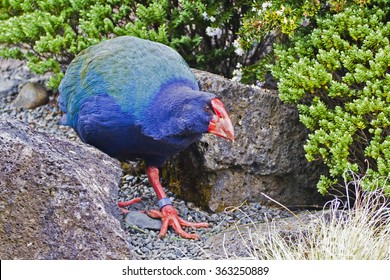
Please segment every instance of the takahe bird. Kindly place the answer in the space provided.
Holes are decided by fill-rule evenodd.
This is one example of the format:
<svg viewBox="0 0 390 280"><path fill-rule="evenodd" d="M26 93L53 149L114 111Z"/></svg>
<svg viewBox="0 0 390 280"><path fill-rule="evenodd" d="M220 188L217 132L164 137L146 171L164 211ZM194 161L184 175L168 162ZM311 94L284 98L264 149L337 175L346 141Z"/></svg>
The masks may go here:
<svg viewBox="0 0 390 280"><path fill-rule="evenodd" d="M196 239L199 235L186 233L181 226L192 227L207 227L207 223L191 223L180 218L160 184L158 168L171 156L186 148L203 134L207 132L234 141L234 132L232 123L221 101L213 94L200 91L195 77L182 57L172 48L156 42L128 36L123 36L104 41L83 51L71 62L59 87L59 103L61 110L65 113L61 120L62 124L70 126L75 130L83 142L90 144L111 156L123 161L141 159L145 160L147 176L156 193L160 210L151 210L146 213L153 218L161 218L162 222L160 236L164 237L169 225L182 237ZM122 208L138 200L136 199L129 202L121 202L117 204Z"/></svg>

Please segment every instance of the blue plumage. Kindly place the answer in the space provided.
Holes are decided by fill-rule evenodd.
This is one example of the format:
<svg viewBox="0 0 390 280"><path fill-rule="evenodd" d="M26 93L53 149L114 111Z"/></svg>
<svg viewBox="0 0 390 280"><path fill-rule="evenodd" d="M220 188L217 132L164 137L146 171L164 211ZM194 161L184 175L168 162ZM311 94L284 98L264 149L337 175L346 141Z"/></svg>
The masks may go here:
<svg viewBox="0 0 390 280"><path fill-rule="evenodd" d="M83 141L92 145L112 156L122 160L143 159L146 163L146 173L159 201L160 210L151 210L146 212L151 218L161 218L162 224L159 236L164 237L169 225L181 236L185 238L198 239L198 235L185 232L181 227L208 227L207 223L192 223L180 218L161 186L158 167L170 156L187 147L203 133L207 132L234 142L234 129L229 116L222 102L212 94L200 91L195 78L187 64L177 52L167 46L138 38L126 36L108 40L84 50L72 61L59 87L59 104L64 113L61 123L73 127ZM118 206L126 213L125 207L137 202L140 197L126 202L118 202Z"/></svg>
<svg viewBox="0 0 390 280"><path fill-rule="evenodd" d="M80 53L69 66L66 74L60 85L59 105L65 113L61 123L73 127L83 141L92 145L112 156L122 160L144 159L148 165L159 166L169 157L188 146L203 133L207 132L209 123L213 116L211 112L204 109L210 106L210 101L215 95L199 91L196 80L189 67L178 53L165 45L133 37L124 36L105 41L89 48Z"/></svg>

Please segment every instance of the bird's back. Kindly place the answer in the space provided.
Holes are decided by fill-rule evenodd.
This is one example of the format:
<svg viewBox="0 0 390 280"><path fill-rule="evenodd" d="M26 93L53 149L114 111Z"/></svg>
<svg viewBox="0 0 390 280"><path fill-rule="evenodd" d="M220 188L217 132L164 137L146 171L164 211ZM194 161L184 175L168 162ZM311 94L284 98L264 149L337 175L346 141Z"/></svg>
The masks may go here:
<svg viewBox="0 0 390 280"><path fill-rule="evenodd" d="M67 125L74 126L76 121L80 106L87 97L106 94L114 98L124 112L130 113L134 117L134 121L137 121L150 100L156 95L163 85L174 82L183 83L193 89L198 91L198 86L195 78L187 64L177 52L165 45L129 36L122 36L102 42L83 51L74 59L67 69L67 73L60 85L59 89L60 93L59 102L61 108L66 114L64 121Z"/></svg>

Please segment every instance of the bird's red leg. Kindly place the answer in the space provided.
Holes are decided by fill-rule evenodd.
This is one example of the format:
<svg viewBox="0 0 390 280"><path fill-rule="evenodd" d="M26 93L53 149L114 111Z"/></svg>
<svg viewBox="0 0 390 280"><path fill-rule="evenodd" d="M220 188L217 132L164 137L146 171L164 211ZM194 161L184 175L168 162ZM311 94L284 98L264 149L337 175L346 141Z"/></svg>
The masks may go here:
<svg viewBox="0 0 390 280"><path fill-rule="evenodd" d="M189 222L179 217L177 212L173 206L168 202L168 198L163 189L160 182L159 177L159 171L157 167L147 167L146 172L150 182L152 186L156 193L158 200L163 204L160 209L160 211L156 210L151 210L146 212L150 217L155 218L161 218L162 224L160 231L160 237L164 237L167 231L168 226L172 226L176 233L180 236L184 238L193 239L197 239L200 237L196 234L190 234L186 232L182 229L182 226L189 227L208 227L208 223L197 223Z"/></svg>
<svg viewBox="0 0 390 280"><path fill-rule="evenodd" d="M127 214L125 213L130 212L128 210L123 207L126 207L133 204L140 202L143 199L139 197L138 198L130 199L132 200L122 202L118 202L118 206L120 209L122 213L123 214Z"/></svg>

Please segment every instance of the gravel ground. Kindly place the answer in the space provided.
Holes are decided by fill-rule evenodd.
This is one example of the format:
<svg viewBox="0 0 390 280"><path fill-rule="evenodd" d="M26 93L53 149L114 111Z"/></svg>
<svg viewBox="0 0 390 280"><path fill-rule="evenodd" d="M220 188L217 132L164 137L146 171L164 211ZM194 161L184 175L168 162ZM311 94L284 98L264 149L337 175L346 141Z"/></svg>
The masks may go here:
<svg viewBox="0 0 390 280"><path fill-rule="evenodd" d="M210 213L203 211L190 202L186 202L181 200L168 190L166 190L181 217L190 221L201 222L208 222L211 227L204 229L185 229L188 231L195 232L200 235L201 239L196 241L183 239L177 236L172 230L168 230L167 235L162 240L157 237L159 230L149 230L130 225L124 220L124 225L130 241L135 259L218 259L230 257L215 254L216 250L207 242L207 238L220 234L223 239L223 232L233 230L238 226L262 222L268 219L278 217L287 217L291 215L286 211L263 206L257 203L247 203L237 207L228 208L222 213ZM31 128L57 136L62 137L76 141L80 141L72 129L58 125L61 113L57 105L55 96L51 96L49 104L30 110L13 108L10 104L18 94L14 91L0 94L0 117L15 118L27 123ZM119 200L122 201L137 197L144 198L140 203L130 206L129 210L134 211L157 208L155 195L153 189L149 186L146 175L137 176L124 172L121 186L119 190ZM15 74L16 68L12 68L12 75L27 75L25 67ZM0 78L10 78L6 75L10 70L4 70L0 72ZM238 257L250 257L250 254L246 255L241 252ZM230 252L233 257L236 252ZM2 63L0 59L0 69Z"/></svg>

